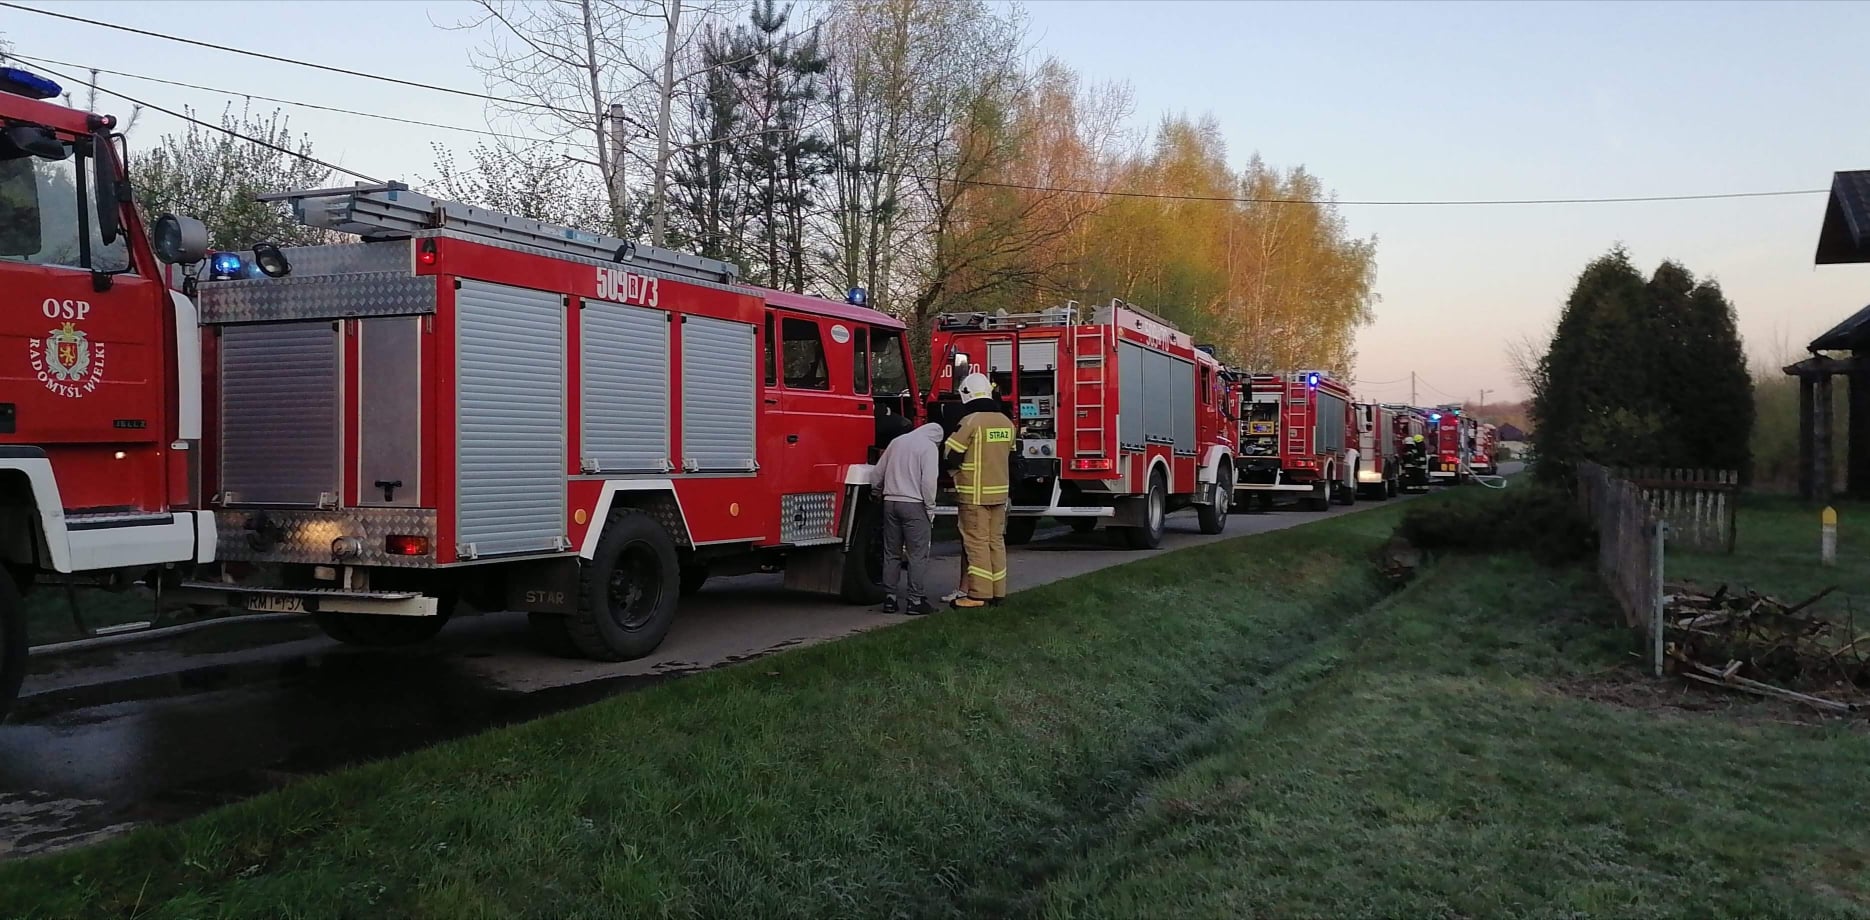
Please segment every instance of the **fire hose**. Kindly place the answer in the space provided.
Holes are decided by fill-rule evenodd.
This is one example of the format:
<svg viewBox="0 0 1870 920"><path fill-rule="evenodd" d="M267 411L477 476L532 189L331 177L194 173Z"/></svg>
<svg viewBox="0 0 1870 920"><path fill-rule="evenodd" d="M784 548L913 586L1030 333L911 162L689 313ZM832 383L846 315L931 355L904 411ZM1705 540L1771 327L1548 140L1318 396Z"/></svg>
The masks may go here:
<svg viewBox="0 0 1870 920"><path fill-rule="evenodd" d="M1506 488L1507 484L1506 477L1496 474L1483 475L1475 471L1464 459L1460 464L1463 472L1475 482L1485 487L1498 490Z"/></svg>

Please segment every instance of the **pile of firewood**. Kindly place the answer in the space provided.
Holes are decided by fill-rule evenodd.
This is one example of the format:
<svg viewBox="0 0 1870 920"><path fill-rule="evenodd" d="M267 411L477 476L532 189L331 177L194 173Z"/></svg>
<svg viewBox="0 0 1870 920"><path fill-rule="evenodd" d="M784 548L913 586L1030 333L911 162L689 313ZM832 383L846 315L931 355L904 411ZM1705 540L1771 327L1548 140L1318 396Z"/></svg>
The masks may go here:
<svg viewBox="0 0 1870 920"><path fill-rule="evenodd" d="M1793 701L1835 712L1870 711L1870 633L1859 633L1849 608L1844 623L1815 614L1814 605L1837 589L1829 588L1791 605L1753 591L1732 592L1725 586L1707 594L1686 586L1671 586L1665 597L1665 652L1673 671L1690 680Z"/></svg>

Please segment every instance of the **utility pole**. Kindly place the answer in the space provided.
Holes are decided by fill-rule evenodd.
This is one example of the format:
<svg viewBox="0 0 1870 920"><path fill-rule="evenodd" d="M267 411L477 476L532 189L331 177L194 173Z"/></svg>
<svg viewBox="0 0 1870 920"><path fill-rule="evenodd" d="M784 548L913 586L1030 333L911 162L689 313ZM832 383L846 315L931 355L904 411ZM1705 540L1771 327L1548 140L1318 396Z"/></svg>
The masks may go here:
<svg viewBox="0 0 1870 920"><path fill-rule="evenodd" d="M1419 405L1417 396L1416 373L1413 371L1410 372L1410 406L1414 407Z"/></svg>
<svg viewBox="0 0 1870 920"><path fill-rule="evenodd" d="M1483 387L1480 391L1480 399L1477 404L1477 408L1484 407L1487 403L1487 394L1491 391Z"/></svg>
<svg viewBox="0 0 1870 920"><path fill-rule="evenodd" d="M657 153L655 167L652 212L652 244L659 247L665 244L666 206L666 188L670 157L669 138L671 127L671 108L675 76L675 56L677 49L679 19L683 0L665 0L668 11L662 85L660 89Z"/></svg>

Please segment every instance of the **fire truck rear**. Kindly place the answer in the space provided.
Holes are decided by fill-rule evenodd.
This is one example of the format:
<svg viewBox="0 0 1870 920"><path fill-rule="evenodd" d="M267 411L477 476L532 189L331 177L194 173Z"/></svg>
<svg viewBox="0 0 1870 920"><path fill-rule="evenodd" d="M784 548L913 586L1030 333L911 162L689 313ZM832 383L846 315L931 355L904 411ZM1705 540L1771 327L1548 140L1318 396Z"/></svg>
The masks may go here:
<svg viewBox="0 0 1870 920"><path fill-rule="evenodd" d="M1393 417L1393 434L1402 458L1400 484L1404 491L1424 491L1430 484L1429 467L1432 462L1426 436L1430 429L1429 415L1426 411L1412 406L1390 405ZM1414 455L1411 446L1416 437L1422 437L1421 454Z"/></svg>
<svg viewBox="0 0 1870 920"><path fill-rule="evenodd" d="M1497 443L1497 429L1495 425L1475 419L1474 424L1474 447L1471 462L1472 472L1479 475L1492 476L1498 473L1497 459L1495 455Z"/></svg>
<svg viewBox="0 0 1870 920"><path fill-rule="evenodd" d="M1446 405L1429 410L1429 438L1431 453L1429 474L1432 481L1443 484L1450 484L1465 481L1469 474L1473 447L1472 426L1469 419L1463 417L1460 406Z"/></svg>
<svg viewBox="0 0 1870 920"><path fill-rule="evenodd" d="M115 120L54 105L59 86L16 68L0 68L0 718L21 684L27 646L21 593L54 582L124 586L139 581L161 584L160 572L212 557L216 536L211 515L196 509L191 489L201 435L199 353L193 304L168 290L130 197ZM179 223L167 218L171 246L181 246Z"/></svg>
<svg viewBox="0 0 1870 920"><path fill-rule="evenodd" d="M1279 374L1253 374L1242 379L1240 477L1236 487L1239 499L1269 507L1274 493L1296 493L1309 510L1324 511L1332 503L1351 504L1356 500L1359 453L1355 443L1356 419L1349 391L1343 384L1318 370Z"/></svg>
<svg viewBox="0 0 1870 920"><path fill-rule="evenodd" d="M1159 545L1168 513L1193 506L1204 534L1224 530L1234 478L1233 408L1218 360L1165 320L1117 299L1083 319L1075 302L1036 314L945 314L938 317L931 350L937 407L957 401L954 390L969 372L986 373L1016 420L1018 441L1007 538L1013 544L1029 540L1040 517L1062 518L1083 532L1103 520L1135 549Z"/></svg>
<svg viewBox="0 0 1870 920"><path fill-rule="evenodd" d="M879 519L869 495L870 464L885 437L907 427L917 404L901 322L865 307L743 286L733 265L431 199L394 184L282 194L302 221L361 241L215 255L199 288L213 385L207 477L219 528L218 566L186 587L207 597L232 595L247 609L312 613L335 639L383 646L432 636L457 604L528 611L543 644L560 652L613 661L649 654L668 631L678 600L712 575L783 569L787 585L869 603L882 597Z"/></svg>
<svg viewBox="0 0 1870 920"><path fill-rule="evenodd" d="M1360 461L1356 475L1358 492L1364 497L1384 501L1398 494L1401 486L1400 441L1396 435L1397 407L1370 403L1357 403L1354 408L1357 428L1357 449Z"/></svg>

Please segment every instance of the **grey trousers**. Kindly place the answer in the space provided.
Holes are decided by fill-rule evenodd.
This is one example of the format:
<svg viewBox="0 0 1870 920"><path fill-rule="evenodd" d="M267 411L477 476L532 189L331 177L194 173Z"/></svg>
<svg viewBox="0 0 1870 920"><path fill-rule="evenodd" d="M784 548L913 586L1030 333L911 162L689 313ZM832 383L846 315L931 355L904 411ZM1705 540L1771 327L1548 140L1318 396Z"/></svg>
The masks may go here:
<svg viewBox="0 0 1870 920"><path fill-rule="evenodd" d="M883 578L886 590L899 606L909 607L926 598L926 581L932 538L932 524L925 506L918 502L885 501L883 522L884 558ZM907 592L899 590L901 572L907 568Z"/></svg>

